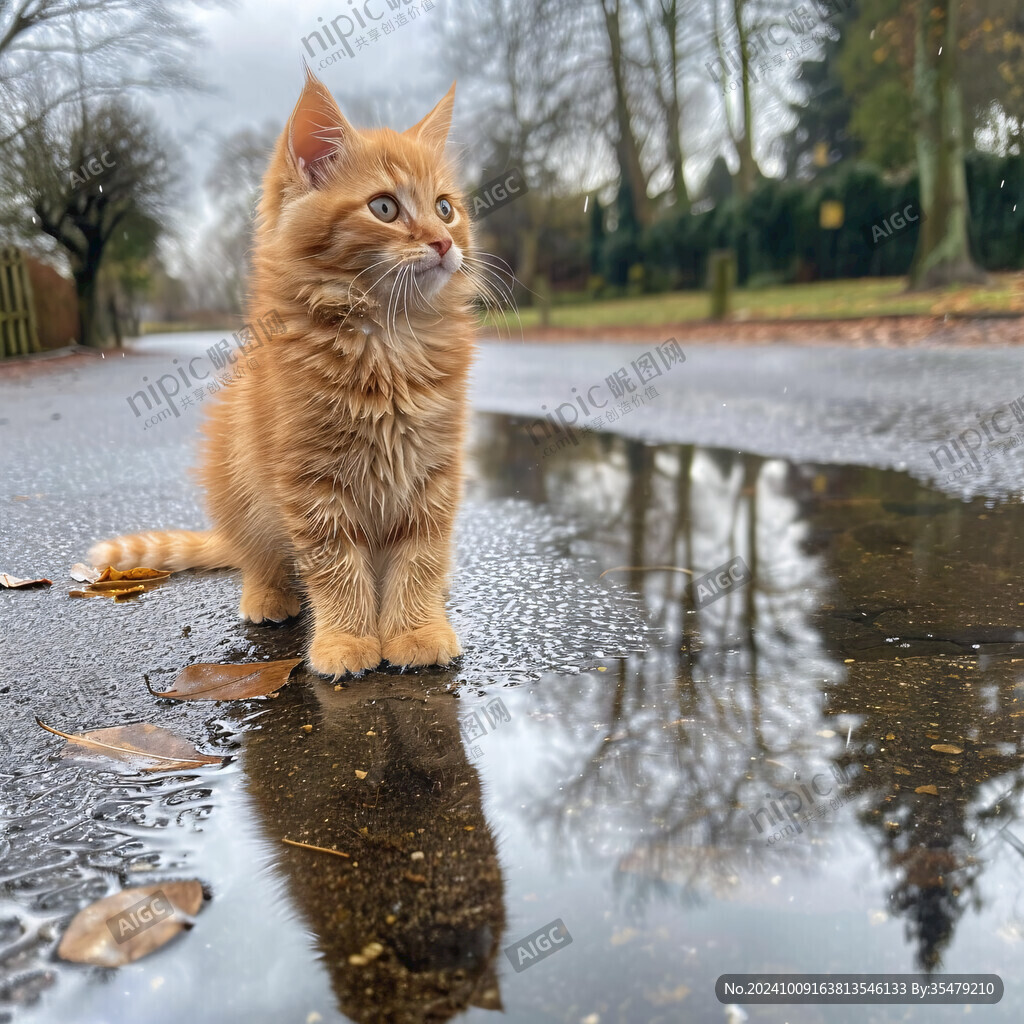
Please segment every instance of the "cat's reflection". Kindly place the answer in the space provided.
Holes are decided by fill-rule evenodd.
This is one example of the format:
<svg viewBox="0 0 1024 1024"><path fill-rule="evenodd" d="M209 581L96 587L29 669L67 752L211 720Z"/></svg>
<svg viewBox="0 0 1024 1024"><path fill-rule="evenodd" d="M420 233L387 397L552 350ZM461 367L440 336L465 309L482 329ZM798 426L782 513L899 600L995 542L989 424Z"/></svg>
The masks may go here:
<svg viewBox="0 0 1024 1024"><path fill-rule="evenodd" d="M264 832L274 845L276 862L293 899L318 941L342 1012L357 1022L441 1022L470 1006L501 1010L494 963L504 925L503 885L494 839L483 814L479 776L465 756L457 719L458 701L440 691L426 692L422 679L375 675L338 690L321 681L299 677L281 693L245 741L245 769ZM285 844L286 839L346 853L344 857Z"/></svg>

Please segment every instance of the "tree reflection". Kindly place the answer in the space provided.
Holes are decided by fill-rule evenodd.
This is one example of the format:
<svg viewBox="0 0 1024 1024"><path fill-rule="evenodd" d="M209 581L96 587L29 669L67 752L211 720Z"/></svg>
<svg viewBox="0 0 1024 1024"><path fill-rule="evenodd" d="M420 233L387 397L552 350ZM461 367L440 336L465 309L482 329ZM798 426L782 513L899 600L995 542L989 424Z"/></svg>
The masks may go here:
<svg viewBox="0 0 1024 1024"><path fill-rule="evenodd" d="M662 641L578 688L537 687L538 712L551 712L559 730L546 771L528 802L536 827L564 858L615 863L619 892L638 905L672 891L691 902L777 872L782 863L810 873L865 838L874 846L892 912L903 917L918 965L936 969L964 910L981 908L978 882L986 864L985 841L1016 814L1022 782L1022 747L1011 717L1016 698L1010 655L1023 652L1008 603L991 566L1020 564L1024 533L994 515L979 526L978 509L947 503L900 474L793 466L778 460L677 445L650 446L609 435L581 436L579 445L542 459L526 432L498 419L478 457L486 487L541 494L552 507L582 522L571 554L594 557L601 567L631 567L610 577L638 594ZM753 573L753 581L698 609L693 578L741 555ZM842 787L835 779L852 779L843 794L855 798L824 821L801 825L800 786ZM775 842L754 823L770 820L788 835ZM496 469L529 466L513 479ZM647 566L687 567L694 576ZM963 754L935 752L943 744Z"/></svg>

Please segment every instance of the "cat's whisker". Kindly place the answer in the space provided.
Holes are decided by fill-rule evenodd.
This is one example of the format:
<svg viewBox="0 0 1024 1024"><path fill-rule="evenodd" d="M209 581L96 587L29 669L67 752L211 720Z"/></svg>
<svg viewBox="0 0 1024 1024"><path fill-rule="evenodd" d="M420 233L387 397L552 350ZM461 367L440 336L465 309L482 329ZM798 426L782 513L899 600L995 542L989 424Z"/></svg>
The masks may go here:
<svg viewBox="0 0 1024 1024"><path fill-rule="evenodd" d="M498 268L477 255L469 255L465 259L471 266L479 270L479 272L488 276L503 288L511 295L511 287L517 281L510 267L507 271ZM505 277L509 279L506 283Z"/></svg>
<svg viewBox="0 0 1024 1024"><path fill-rule="evenodd" d="M506 308L511 310L519 324L521 339L525 341L522 322L511 286L500 275L494 268L478 256L467 257L470 278L483 300L484 308L507 317ZM498 294L492 286L492 280L497 287ZM514 273L511 282L515 283ZM495 328L500 332L500 326Z"/></svg>
<svg viewBox="0 0 1024 1024"><path fill-rule="evenodd" d="M385 330L389 335L393 337L392 330L392 325L395 333L397 332L398 295L399 285L405 275L409 270L409 265L405 264L400 270L392 286L391 292L389 297L385 322ZM392 303L394 303L394 314L392 317Z"/></svg>
<svg viewBox="0 0 1024 1024"><path fill-rule="evenodd" d="M509 306L514 308L516 304L511 285L515 283L514 275L511 283L507 282L491 268L470 258L469 263L474 281L488 297L494 297L491 281L496 286L499 293Z"/></svg>
<svg viewBox="0 0 1024 1024"><path fill-rule="evenodd" d="M425 305L438 315L438 319L432 324L429 326L435 326L443 321L444 315L424 296L422 291L419 286L418 282L414 275L413 280L413 284L417 292Z"/></svg>
<svg viewBox="0 0 1024 1024"><path fill-rule="evenodd" d="M351 295L351 291L356 281L364 274L385 263L392 259L390 256L376 261L365 268L353 277L349 282L349 295ZM384 276L401 261L397 258Z"/></svg>

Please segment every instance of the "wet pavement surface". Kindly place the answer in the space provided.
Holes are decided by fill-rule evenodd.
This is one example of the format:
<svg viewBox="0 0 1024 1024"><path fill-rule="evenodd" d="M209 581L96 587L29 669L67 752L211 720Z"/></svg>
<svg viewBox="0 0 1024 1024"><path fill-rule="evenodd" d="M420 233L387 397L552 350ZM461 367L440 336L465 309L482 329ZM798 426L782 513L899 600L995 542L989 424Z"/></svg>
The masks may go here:
<svg viewBox="0 0 1024 1024"><path fill-rule="evenodd" d="M795 408L788 433L772 418L758 439L751 408L769 408L775 381L763 363L734 384L747 403L747 449L698 442L731 377L690 353L655 402L559 447L537 442L537 410L644 350L594 345L576 376L556 351L540 386L516 381L507 349L484 351L450 611L467 653L451 670L371 675L339 689L299 669L275 699L185 704L155 697L187 663L273 660L301 655L306 620L271 629L239 622L235 575L184 573L131 604L69 600L67 570L96 538L139 528L202 525L198 496L185 476L199 415L194 408L145 430L125 407L126 388L201 342L186 338L158 353L0 381L0 571L50 576L53 589L0 595L0 1021L479 1021L548 1022L929 1021L964 1017L964 1006L723 1006L714 991L722 973L975 972L1002 976L1002 1002L970 1009L971 1019L1019 1021L1024 1010L1019 967L1024 946L1024 591L1019 580L1024 533L1013 449L972 476L976 496L963 501L955 485L844 454L843 415L860 406L869 425L907 423L904 410L846 377L845 412L819 423L817 455L798 459L813 402ZM73 913L122 887L196 877L208 897L192 929L152 956L116 970L63 964L54 951ZM62 742L35 725L36 718L70 732L145 721L173 729L205 752L230 757L225 766L155 774L61 756ZM1014 399L1004 354L973 354L974 363L930 402L932 428L887 437L896 462L982 414ZM542 958L518 942L559 920L570 936ZM700 577L740 556L747 577ZM952 354L931 354L940 367L917 374L926 392ZM345 858L290 845L285 839L348 854Z"/></svg>

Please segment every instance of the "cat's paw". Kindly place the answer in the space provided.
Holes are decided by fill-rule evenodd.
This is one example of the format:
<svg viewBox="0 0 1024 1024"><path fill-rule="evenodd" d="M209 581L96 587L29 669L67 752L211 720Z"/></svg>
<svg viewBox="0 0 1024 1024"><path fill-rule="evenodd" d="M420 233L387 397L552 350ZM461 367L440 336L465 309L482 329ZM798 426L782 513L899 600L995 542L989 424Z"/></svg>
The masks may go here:
<svg viewBox="0 0 1024 1024"><path fill-rule="evenodd" d="M243 619L256 624L266 621L281 622L300 613L302 601L294 591L278 587L258 586L251 584L244 584L239 611Z"/></svg>
<svg viewBox="0 0 1024 1024"><path fill-rule="evenodd" d="M382 661L381 643L376 636L357 636L349 633L320 631L314 635L308 654L307 662L312 671L324 676L338 678L350 673L355 674L368 669L375 669Z"/></svg>
<svg viewBox="0 0 1024 1024"><path fill-rule="evenodd" d="M461 648L454 631L447 621L441 619L385 640L382 645L383 657L394 667L412 667L434 665L447 665L454 658L461 654Z"/></svg>

